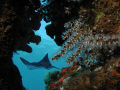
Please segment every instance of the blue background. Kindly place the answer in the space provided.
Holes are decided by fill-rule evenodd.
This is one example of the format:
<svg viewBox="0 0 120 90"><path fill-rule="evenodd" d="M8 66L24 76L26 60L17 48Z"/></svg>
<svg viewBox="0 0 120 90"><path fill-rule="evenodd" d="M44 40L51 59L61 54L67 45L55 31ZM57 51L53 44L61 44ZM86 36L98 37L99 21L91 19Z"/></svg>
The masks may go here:
<svg viewBox="0 0 120 90"><path fill-rule="evenodd" d="M30 62L37 62L41 60L46 54L47 52L48 54L48 56L52 65L62 69L64 67L69 66L66 63L65 59L61 58L57 61L52 62L51 57L52 57L59 51L60 47L61 46L57 46L53 39L52 39L47 35L46 34L45 26L51 23L45 23L42 19L41 24L41 26L39 30L35 32L35 34L41 36L41 42L37 45L34 43L27 44L32 47L32 53L29 53L21 51L17 51L18 54L14 53L13 56L13 62L18 68L22 77L23 86L29 90L45 90L44 77L48 72L54 70L58 70L56 69L52 69L48 70L43 68L32 70L30 70L21 62L20 57L24 58L25 59Z"/></svg>

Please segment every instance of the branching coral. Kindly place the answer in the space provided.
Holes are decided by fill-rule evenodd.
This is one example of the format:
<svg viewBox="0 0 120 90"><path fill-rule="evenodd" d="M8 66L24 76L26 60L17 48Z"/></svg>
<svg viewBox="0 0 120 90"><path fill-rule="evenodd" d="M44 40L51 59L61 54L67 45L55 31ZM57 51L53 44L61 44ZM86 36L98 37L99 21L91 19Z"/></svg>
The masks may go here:
<svg viewBox="0 0 120 90"><path fill-rule="evenodd" d="M63 33L62 37L65 41L66 40L62 46L61 50L51 59L54 60L66 55L71 51L71 53L67 60L68 63L72 62L74 60L80 60L81 65L89 66L94 64L96 59L99 63L100 61L101 63L100 58L102 54L101 50L103 50L109 52L109 54L107 53L104 54L105 58L107 55L110 56L114 49L115 51L116 47L116 46L120 47L120 23L118 18L119 16L118 12L119 10L118 6L116 2L111 0L111 2L109 0L98 0L100 1L93 2L96 8L86 9L80 6L79 17L74 19L74 18L68 22L65 23L64 26L66 28L66 32ZM100 13L102 13L102 15L101 15L98 20L97 18ZM110 4L112 3L110 2L114 3L115 4ZM104 8L108 7L107 8L107 9Z"/></svg>

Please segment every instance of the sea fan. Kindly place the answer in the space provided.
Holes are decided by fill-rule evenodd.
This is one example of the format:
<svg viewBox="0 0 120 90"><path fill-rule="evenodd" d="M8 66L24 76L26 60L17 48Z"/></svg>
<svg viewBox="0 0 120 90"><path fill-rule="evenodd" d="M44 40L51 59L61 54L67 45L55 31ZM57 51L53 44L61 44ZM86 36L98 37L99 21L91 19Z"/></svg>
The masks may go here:
<svg viewBox="0 0 120 90"><path fill-rule="evenodd" d="M97 62L100 62L100 58L102 54L101 50L107 51L111 54L106 53L104 54L109 55L111 55L112 51L116 49L116 46L120 47L120 23L116 22L118 21L116 17L118 15L116 11L114 11L114 16L113 14L111 15L112 12L109 12L109 14L105 14L106 11L107 13L109 9L104 12L97 12L97 9L92 11L84 8L80 8L79 17L75 19L70 20L70 21L65 23L64 26L66 29L67 30L63 33L62 38L64 40L66 40L62 46L61 50L51 59L54 60L59 58L62 56L64 56L71 51L71 53L67 59L68 64L74 60L80 60L80 64L86 66L90 66L94 64L97 59ZM104 8L103 6L102 8ZM98 18L99 16L99 20ZM96 17L93 17L94 16ZM91 19L93 20L90 20Z"/></svg>

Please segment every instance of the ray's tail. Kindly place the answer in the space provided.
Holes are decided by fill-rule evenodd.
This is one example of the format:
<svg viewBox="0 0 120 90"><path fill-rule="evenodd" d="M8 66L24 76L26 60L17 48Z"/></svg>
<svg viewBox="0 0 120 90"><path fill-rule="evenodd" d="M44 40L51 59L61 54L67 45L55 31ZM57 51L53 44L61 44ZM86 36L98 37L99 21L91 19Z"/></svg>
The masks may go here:
<svg viewBox="0 0 120 90"><path fill-rule="evenodd" d="M54 66L51 67L61 70L63 70Z"/></svg>

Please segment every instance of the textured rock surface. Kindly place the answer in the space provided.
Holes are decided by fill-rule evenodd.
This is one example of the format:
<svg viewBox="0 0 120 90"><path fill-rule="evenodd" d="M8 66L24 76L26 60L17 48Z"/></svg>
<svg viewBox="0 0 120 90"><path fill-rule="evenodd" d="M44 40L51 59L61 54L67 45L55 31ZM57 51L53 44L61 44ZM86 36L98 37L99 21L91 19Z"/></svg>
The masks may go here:
<svg viewBox="0 0 120 90"><path fill-rule="evenodd" d="M54 60L58 59L61 57L65 57L67 58L67 62L70 63L76 60L80 62L80 64L83 68L83 72L82 74L78 72L79 74L77 79L73 75L68 85L64 86L65 85L55 86L53 83L52 86L55 87L50 90L59 90L59 89L63 90L63 88L66 90L80 90L78 89L85 90L109 90L110 88L113 90L119 90L119 83L120 85L119 76L119 64L116 70L114 66L114 68L111 67L115 65L109 65L108 61L112 59L113 58L118 58L120 57L120 8L120 1L118 0L61 0L59 1L55 0L48 5L43 7L44 13L43 11L44 20L47 22L51 21L51 24L47 26L46 27L47 34L52 38L54 38L54 40L58 45L62 45L62 47L58 53L51 59ZM91 73L91 71L95 69L95 71L96 71L102 68L100 67L105 67L99 72L97 72ZM119 63L119 59L118 60L114 59L113 61ZM112 72L107 69L112 69ZM108 76L112 73L113 76ZM91 81L92 78L95 81ZM113 80L114 76L116 76L115 79L114 78ZM67 41L65 43L64 40L65 40ZM63 35L63 41L61 35L62 37ZM105 72L101 72L103 70ZM105 77L105 81L103 80ZM98 83L98 85L95 84ZM107 65L109 66L104 66Z"/></svg>
<svg viewBox="0 0 120 90"><path fill-rule="evenodd" d="M35 36L33 29L36 30L38 30L40 26L40 21L42 18L42 16L36 12L34 11L41 6L39 0L2 0L0 2L0 39L0 90L24 90L24 88L22 84L21 77L17 67L13 64L12 59L12 54L14 50L14 52L17 50L22 50L28 52L32 52L32 48L27 45L27 43L32 42L37 44L39 43L41 39L39 36Z"/></svg>
<svg viewBox="0 0 120 90"><path fill-rule="evenodd" d="M57 79L58 74L59 76L59 71L51 71L46 75L45 75L44 79L45 85L46 83L45 89L48 90L51 82L52 82Z"/></svg>
<svg viewBox="0 0 120 90"><path fill-rule="evenodd" d="M120 58L113 58L115 59L111 59L106 65L102 67L98 67L93 70L92 70L89 68L81 68L77 71L75 73L75 71L68 75L67 78L64 79L61 83L57 84L56 84L49 89L50 90L60 90L60 88L63 88L63 90L119 90L120 88L120 69L119 71L120 67ZM68 78L69 78L66 84L63 82ZM59 81L59 77L57 80L56 78L56 82ZM66 74L70 73L66 71Z"/></svg>
<svg viewBox="0 0 120 90"><path fill-rule="evenodd" d="M68 28L72 28L75 24L72 22L80 17L80 13L82 15L91 29L93 30L92 33L93 34L101 33L110 34L108 33L115 35L120 31L120 12L119 8L120 4L119 0L47 0L51 3L41 6L39 0L1 0L0 3L0 54L0 89L3 90L22 90L24 89L22 85L21 78L21 77L18 70L16 66L13 65L12 60L12 51L16 52L18 50L22 50L28 52L32 52L32 48L31 47L27 45L27 43L32 42L37 44L39 43L41 39L39 36L35 36L33 29L35 30L39 29L40 25L41 25L40 22L42 18L47 22L48 22L52 21L50 25L46 26L46 31L49 36L54 39L54 40L57 44L58 45L62 45L64 41L61 36L63 32L67 31L66 27L64 27L65 23L67 23L71 22L74 24L68 25ZM120 54L120 46L113 48L112 51L108 52L109 48L106 52L105 49L100 49L99 59L101 64L97 64L104 66L108 59L115 57L118 58ZM83 80L82 86L88 85L90 81L89 80L88 76L85 76L81 81ZM69 83L69 86L73 88L77 88L78 89L80 87L72 87L72 83ZM119 74L117 73L113 70L112 74L116 74L119 78ZM93 89L97 89L95 88L100 86L94 86L88 90ZM95 20L99 20L99 23L94 23ZM89 52L90 54L94 55L93 51ZM92 66L93 65L94 67L93 63L88 63ZM85 69L85 72L89 73L90 70L86 71ZM112 9L114 13L111 16ZM114 80L110 82L110 86L112 82L112 85ZM38 13L34 11L37 9ZM77 80L74 78L70 80ZM102 32L102 28L104 28L103 32ZM113 40L114 39L109 40L112 42ZM80 61L83 58L79 58ZM94 73L90 75L94 76ZM68 89L68 86L64 88ZM88 52L84 52L87 54L88 54ZM98 74L96 76L100 74L98 72ZM86 27L88 28L87 24ZM95 77L98 78L99 80L99 77ZM75 56L74 53L73 56ZM77 81L76 86L78 82ZM106 6L101 6L104 5ZM113 22L116 21L118 22ZM119 86L119 81L118 84ZM61 87L56 87L59 88ZM95 18L96 15L96 19Z"/></svg>

